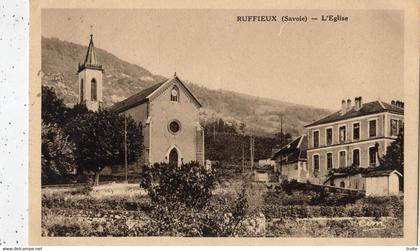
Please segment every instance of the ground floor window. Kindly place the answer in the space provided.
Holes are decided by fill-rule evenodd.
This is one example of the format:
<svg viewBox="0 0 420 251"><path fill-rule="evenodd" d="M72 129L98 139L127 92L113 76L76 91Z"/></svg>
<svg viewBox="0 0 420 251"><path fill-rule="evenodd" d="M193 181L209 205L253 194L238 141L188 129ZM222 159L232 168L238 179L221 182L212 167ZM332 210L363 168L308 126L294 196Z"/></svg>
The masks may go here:
<svg viewBox="0 0 420 251"><path fill-rule="evenodd" d="M327 170L329 170L333 168L333 158L332 153L327 153L326 157L327 161Z"/></svg>
<svg viewBox="0 0 420 251"><path fill-rule="evenodd" d="M376 147L370 147L369 150L369 165L372 166L376 166L377 152Z"/></svg>
<svg viewBox="0 0 420 251"><path fill-rule="evenodd" d="M313 167L314 173L317 172L319 172L319 155L314 155L313 158Z"/></svg>
<svg viewBox="0 0 420 251"><path fill-rule="evenodd" d="M344 151L340 151L339 154L339 167L346 167L346 152Z"/></svg>
<svg viewBox="0 0 420 251"><path fill-rule="evenodd" d="M360 150L358 149L354 149L353 152L353 166L358 167L360 166Z"/></svg>

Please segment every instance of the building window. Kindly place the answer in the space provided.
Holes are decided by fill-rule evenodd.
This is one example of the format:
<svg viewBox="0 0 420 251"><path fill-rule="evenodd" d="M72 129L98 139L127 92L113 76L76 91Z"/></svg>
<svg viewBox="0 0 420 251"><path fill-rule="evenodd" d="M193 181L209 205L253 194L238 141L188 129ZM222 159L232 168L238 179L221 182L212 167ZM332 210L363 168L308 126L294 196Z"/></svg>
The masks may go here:
<svg viewBox="0 0 420 251"><path fill-rule="evenodd" d="M354 149L353 152L352 161L353 159L353 166L358 167L360 166L360 150L358 149Z"/></svg>
<svg viewBox="0 0 420 251"><path fill-rule="evenodd" d="M91 100L93 101L97 101L97 83L95 79L93 78L91 81Z"/></svg>
<svg viewBox="0 0 420 251"><path fill-rule="evenodd" d="M327 130L326 128L326 143L327 145L331 145L332 143L332 135L333 131L332 128L328 128Z"/></svg>
<svg viewBox="0 0 420 251"><path fill-rule="evenodd" d="M343 181L340 182L340 187L345 188L345 182Z"/></svg>
<svg viewBox="0 0 420 251"><path fill-rule="evenodd" d="M353 140L359 140L360 138L360 123L354 123L353 126Z"/></svg>
<svg viewBox="0 0 420 251"><path fill-rule="evenodd" d="M315 147L319 147L319 131L314 131L313 134L313 146Z"/></svg>
<svg viewBox="0 0 420 251"><path fill-rule="evenodd" d="M326 157L327 161L327 170L331 170L333 167L333 157L332 153L327 153Z"/></svg>
<svg viewBox="0 0 420 251"><path fill-rule="evenodd" d="M398 120L394 119L391 119L391 136L398 136L399 131Z"/></svg>
<svg viewBox="0 0 420 251"><path fill-rule="evenodd" d="M178 102L179 100L179 92L177 87L175 86L174 86L171 91L170 101L171 100L173 102Z"/></svg>
<svg viewBox="0 0 420 251"><path fill-rule="evenodd" d="M80 102L84 101L83 100L84 94L84 84L83 79L81 79L80 90Z"/></svg>
<svg viewBox="0 0 420 251"><path fill-rule="evenodd" d="M174 120L170 122L168 126L169 131L174 134L180 131L181 127L180 122L176 120Z"/></svg>
<svg viewBox="0 0 420 251"><path fill-rule="evenodd" d="M345 167L346 167L346 151L340 151L339 154L339 166L340 168Z"/></svg>
<svg viewBox="0 0 420 251"><path fill-rule="evenodd" d="M313 158L313 167L314 173L315 173L319 172L319 155L314 155Z"/></svg>
<svg viewBox="0 0 420 251"><path fill-rule="evenodd" d="M346 140L346 128L345 126L341 126L340 128L339 126L339 139L340 143L344 143Z"/></svg>
<svg viewBox="0 0 420 251"><path fill-rule="evenodd" d="M370 138L372 137L376 137L377 135L377 131L376 133L377 129L376 120L370 120L369 123L369 136Z"/></svg>
<svg viewBox="0 0 420 251"><path fill-rule="evenodd" d="M376 167L377 157L377 151L375 146L369 148L369 165L374 167L375 165Z"/></svg>

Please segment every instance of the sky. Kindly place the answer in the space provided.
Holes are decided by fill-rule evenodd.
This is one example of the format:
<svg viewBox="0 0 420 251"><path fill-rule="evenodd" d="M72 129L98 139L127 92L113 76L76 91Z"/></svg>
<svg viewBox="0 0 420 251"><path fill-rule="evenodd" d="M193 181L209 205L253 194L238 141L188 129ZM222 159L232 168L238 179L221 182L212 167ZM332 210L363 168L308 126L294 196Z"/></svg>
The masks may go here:
<svg viewBox="0 0 420 251"><path fill-rule="evenodd" d="M209 88L229 90L256 96L335 110L340 109L341 100L361 96L365 102L379 99L388 102L395 99L403 100L403 12L392 10L359 10L343 11L301 10L209 10L109 9L42 9L42 36L53 37L88 46L89 34L93 32L95 46L103 49L128 62L140 65L155 74L170 77L176 72L181 79L190 81ZM278 22L237 22L237 16L247 16L274 15L278 16ZM281 16L292 16L318 17L318 21L281 23ZM321 15L347 15L348 22L321 22Z"/></svg>

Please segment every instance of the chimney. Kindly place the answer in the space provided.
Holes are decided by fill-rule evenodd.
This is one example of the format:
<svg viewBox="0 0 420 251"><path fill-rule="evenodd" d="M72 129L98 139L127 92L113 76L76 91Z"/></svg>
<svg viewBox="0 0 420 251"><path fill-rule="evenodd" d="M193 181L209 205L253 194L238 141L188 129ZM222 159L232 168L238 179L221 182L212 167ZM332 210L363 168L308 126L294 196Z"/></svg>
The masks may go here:
<svg viewBox="0 0 420 251"><path fill-rule="evenodd" d="M355 97L355 110L357 111L361 109L362 105L362 98L360 95L359 97Z"/></svg>
<svg viewBox="0 0 420 251"><path fill-rule="evenodd" d="M340 114L341 112L341 115L344 115L346 112L346 102L343 98L341 108Z"/></svg>
<svg viewBox="0 0 420 251"><path fill-rule="evenodd" d="M402 101L398 101L400 100L394 101L394 100L390 103L400 108L404 108L404 102Z"/></svg>
<svg viewBox="0 0 420 251"><path fill-rule="evenodd" d="M351 101L350 99L347 99L347 106L346 110L347 112L350 111L352 106Z"/></svg>

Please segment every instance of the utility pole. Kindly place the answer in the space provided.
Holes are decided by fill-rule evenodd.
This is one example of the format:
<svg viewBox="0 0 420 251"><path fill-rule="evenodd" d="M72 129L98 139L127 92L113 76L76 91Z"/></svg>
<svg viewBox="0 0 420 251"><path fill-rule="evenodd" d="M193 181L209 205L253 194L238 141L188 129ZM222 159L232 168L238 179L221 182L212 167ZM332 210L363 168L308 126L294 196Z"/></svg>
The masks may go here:
<svg viewBox="0 0 420 251"><path fill-rule="evenodd" d="M244 165L245 167L244 158L244 143L242 139L242 173L244 173Z"/></svg>
<svg viewBox="0 0 420 251"><path fill-rule="evenodd" d="M281 125L280 140L280 149L284 148L283 147L283 115L281 115L280 120ZM283 157L281 153L280 154L280 176L282 172L282 165Z"/></svg>
<svg viewBox="0 0 420 251"><path fill-rule="evenodd" d="M128 182L128 167L127 150L127 129L126 116L124 116L124 139L125 161L125 180L127 184Z"/></svg>
<svg viewBox="0 0 420 251"><path fill-rule="evenodd" d="M215 127L215 122L213 125L213 142L215 142L215 136L216 132Z"/></svg>
<svg viewBox="0 0 420 251"><path fill-rule="evenodd" d="M254 162L254 137L252 133L250 136L250 156L251 166L251 170L253 170Z"/></svg>

